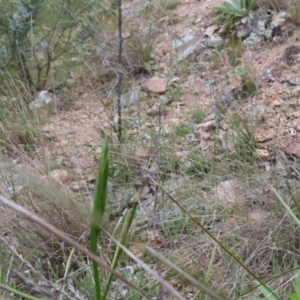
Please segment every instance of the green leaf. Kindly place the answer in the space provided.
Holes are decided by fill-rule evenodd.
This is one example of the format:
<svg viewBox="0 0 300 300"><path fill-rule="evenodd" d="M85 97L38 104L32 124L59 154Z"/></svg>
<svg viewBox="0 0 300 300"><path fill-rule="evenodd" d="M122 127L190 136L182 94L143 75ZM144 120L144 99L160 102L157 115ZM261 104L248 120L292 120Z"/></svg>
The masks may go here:
<svg viewBox="0 0 300 300"><path fill-rule="evenodd" d="M228 13L229 15L230 12L229 8L225 6L214 6L213 8L221 12Z"/></svg>
<svg viewBox="0 0 300 300"><path fill-rule="evenodd" d="M271 185L271 188L277 197L279 201L280 201L287 211L291 217L298 226L300 226L300 221L297 217L293 212L291 208L290 208L279 194L276 189L274 189Z"/></svg>
<svg viewBox="0 0 300 300"><path fill-rule="evenodd" d="M246 17L249 13L250 10L254 9L258 2L258 0L224 0L222 6L215 6L214 9L228 14L233 16L240 17Z"/></svg>
<svg viewBox="0 0 300 300"><path fill-rule="evenodd" d="M265 285L261 285L259 286L258 287L261 292L262 292L265 297L264 299L267 300L280 300L279 296L273 291ZM257 284L260 284L258 283L260 282L256 281ZM255 298L258 299L262 299L260 298Z"/></svg>
<svg viewBox="0 0 300 300"><path fill-rule="evenodd" d="M248 6L248 10L253 10L256 6L258 4L258 0L252 0L251 2L250 0L250 5Z"/></svg>
<svg viewBox="0 0 300 300"><path fill-rule="evenodd" d="M101 156L96 187L94 202L92 220L91 228L90 233L90 249L92 253L96 254L99 229L102 222L105 210L106 204L107 187L108 175L109 164L108 155L108 143L106 137L105 139ZM98 267L96 262L93 262L93 269L94 273L93 273L95 285L95 300L101 300L101 287L99 279L99 272Z"/></svg>
<svg viewBox="0 0 300 300"><path fill-rule="evenodd" d="M286 292L285 294L290 298L288 299L295 300L300 300L300 297L298 295Z"/></svg>
<svg viewBox="0 0 300 300"><path fill-rule="evenodd" d="M239 0L224 0L224 4L229 6L230 7L234 10L234 9L239 10L241 7L242 9L241 5L241 1Z"/></svg>

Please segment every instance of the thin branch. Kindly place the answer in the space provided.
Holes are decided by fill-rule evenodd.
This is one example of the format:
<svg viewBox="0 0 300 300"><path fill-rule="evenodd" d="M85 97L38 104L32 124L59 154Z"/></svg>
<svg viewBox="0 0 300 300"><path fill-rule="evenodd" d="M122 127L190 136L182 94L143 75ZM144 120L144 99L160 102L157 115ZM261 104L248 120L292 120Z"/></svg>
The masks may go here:
<svg viewBox="0 0 300 300"><path fill-rule="evenodd" d="M157 154L157 162L158 168L157 172L159 175L160 171L161 158L160 153L160 146L161 126L161 106L159 106L158 123L158 131L157 138L155 142L155 151ZM153 213L153 217L152 215L153 220L153 224L154 238L156 241L157 231L157 213L159 205L158 200L158 185L156 185L154 198ZM161 276L161 262L157 259L156 261L158 274ZM163 285L160 284L159 291L159 299L163 299ZM155 242L154 245L154 249L156 245L156 243Z"/></svg>

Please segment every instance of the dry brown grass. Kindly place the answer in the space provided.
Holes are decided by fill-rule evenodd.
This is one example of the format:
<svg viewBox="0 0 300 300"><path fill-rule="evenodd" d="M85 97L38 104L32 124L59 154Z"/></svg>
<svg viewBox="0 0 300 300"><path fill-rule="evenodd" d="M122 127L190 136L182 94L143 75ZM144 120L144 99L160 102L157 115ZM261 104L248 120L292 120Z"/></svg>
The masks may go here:
<svg viewBox="0 0 300 300"><path fill-rule="evenodd" d="M293 22L297 25L299 25L300 23L300 5L299 1L295 0L289 0L288 3L288 12L290 13L292 22Z"/></svg>
<svg viewBox="0 0 300 300"><path fill-rule="evenodd" d="M258 3L259 6L263 6L270 9L274 9L276 11L280 11L284 9L287 9L288 5L287 1L283 0L262 0L258 1Z"/></svg>
<svg viewBox="0 0 300 300"><path fill-rule="evenodd" d="M90 209L90 203L82 203L78 197L70 194L67 190L44 179L23 168L7 163L8 159L2 156L1 184L1 189L7 197L14 199L19 204L25 207L29 210L37 214L46 221L54 225L68 235L78 240L88 228L88 217ZM15 251L34 266L38 261L45 270L49 267L48 263L54 267L62 258L64 254L61 242L50 233L44 229L31 223L29 220L17 216L15 212L5 207L1 207L0 214L0 225L1 237L6 241L9 246L14 247ZM10 191L5 190L5 186L10 186ZM20 191L18 187L23 187ZM16 190L14 194L13 189Z"/></svg>

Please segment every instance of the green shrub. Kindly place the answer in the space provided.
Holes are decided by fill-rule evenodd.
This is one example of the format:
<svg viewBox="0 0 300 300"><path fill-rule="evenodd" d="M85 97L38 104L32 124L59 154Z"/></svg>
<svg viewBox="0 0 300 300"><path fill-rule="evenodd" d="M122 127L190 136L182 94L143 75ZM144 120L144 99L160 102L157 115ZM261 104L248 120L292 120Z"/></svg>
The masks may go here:
<svg viewBox="0 0 300 300"><path fill-rule="evenodd" d="M10 91L10 86L20 86L27 91L35 92L34 91L43 88L52 68L54 62L60 60L57 65L61 65L63 61L63 57L71 54L72 40L73 29L77 26L80 18L80 13L87 7L82 7L70 0L64 1L58 1L30 0L26 1L18 0L16 1L7 1L1 2L0 15L0 37L1 41L0 54L0 79L3 92ZM65 57L68 62L70 57ZM22 82L22 84L17 84L17 82Z"/></svg>
<svg viewBox="0 0 300 300"><path fill-rule="evenodd" d="M224 0L222 6L215 6L214 9L221 12L237 17L246 17L249 13L249 12L255 8L258 2L258 0Z"/></svg>

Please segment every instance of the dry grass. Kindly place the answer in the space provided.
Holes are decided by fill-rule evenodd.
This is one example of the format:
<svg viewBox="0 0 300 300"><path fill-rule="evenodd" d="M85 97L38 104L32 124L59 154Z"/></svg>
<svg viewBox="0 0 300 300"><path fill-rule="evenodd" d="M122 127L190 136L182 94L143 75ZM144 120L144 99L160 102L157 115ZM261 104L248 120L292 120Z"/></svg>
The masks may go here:
<svg viewBox="0 0 300 300"><path fill-rule="evenodd" d="M290 0L288 3L288 10L291 16L292 21L297 25L299 25L300 23L300 5L299 1L295 0Z"/></svg>
<svg viewBox="0 0 300 300"><path fill-rule="evenodd" d="M41 178L23 167L14 166L6 162L10 159L2 157L2 166L1 179L1 189L6 193L8 197L13 197L16 202L37 214L45 220L53 224L58 228L73 237L77 239L87 230L88 222L87 223L90 207L90 203L81 203L80 199L70 193L61 187ZM45 258L51 257L56 260L54 253L58 254L62 249L59 241L53 238L51 234L41 228L33 226L30 222L22 218L18 219L13 211L6 209L2 207L0 226L5 238L12 239L17 242L16 248L18 253L25 257L29 262L33 263L40 256ZM8 191L3 190L8 187ZM47 264L47 258L44 263Z"/></svg>
<svg viewBox="0 0 300 300"><path fill-rule="evenodd" d="M137 162L135 151L140 147L147 150L154 159L150 168L161 171L161 184L187 211L261 279L267 280L292 269L295 262L299 262L299 230L290 219L270 189L271 184L288 200L299 192L300 186L296 180L278 173L273 167L267 176L263 165L252 155L255 148L254 133L256 124L236 113L223 112L230 124L227 133L227 147L221 143L218 128L212 134L213 150L206 153L201 151L197 145L186 140L186 134L193 132L193 127L178 127L176 132L163 132L160 138L161 148L157 154L158 121L151 123L152 119L159 116L147 116L131 107L124 110L127 130L122 147L115 146L111 137L111 156L107 219L104 226L118 238L123 220L108 221L108 214L121 207L132 197L138 168L141 162ZM153 214L154 195L144 193L127 246L148 243L170 260L198 280L205 283L229 299L250 299L259 292L243 294L255 287L254 278L218 245L159 188L159 210ZM48 178L49 166L56 157L50 157L47 146L56 141L46 141L39 131L40 122L30 122L34 118L20 109L17 113L28 121L9 122L3 129L4 144L10 155L1 159L1 177L10 183L11 191L0 188L4 194L78 241L88 229L92 194L87 188L78 194L68 191L68 182L61 185L50 182ZM11 259L14 266L24 272L28 262L52 283L64 277L64 265L71 250L48 231L25 220L14 211L0 206L0 239L5 243L0 256L8 270ZM115 20L113 15L106 16L93 26L97 36L88 45L91 55L85 61L90 73L82 83L83 87L88 80L96 91L98 82L92 82L91 78L109 75L114 79L117 66L117 49ZM145 18L144 29L132 31L132 35L125 40L123 57L125 74L130 85L133 76L147 70L145 63L153 58L153 46L157 32L149 32L149 19ZM88 289L93 289L88 260L80 258L70 277L80 287L83 294L87 288L82 283L88 282ZM168 267L162 264L161 272L173 285L185 295L196 295L199 291L183 277L176 274ZM71 148L61 145L67 160L72 160L70 181L80 179L86 175L81 164L88 158L69 152ZM115 248L106 235L99 243L100 255L109 263ZM288 280L291 276L287 274L269 282L270 286L283 297L283 292L290 288ZM232 41L229 52L242 57L243 49L239 41ZM163 236L165 242L158 246L148 235L155 229ZM224 63L220 56L214 56L211 67L207 72L211 74ZM203 122L206 112L202 107L192 115L196 122ZM150 265L157 269L156 261L148 253L143 259ZM160 17L164 12L157 10L162 5L167 9L170 2L163 2L152 8ZM201 75L202 70L190 68L184 72L187 78L191 74ZM250 69L247 79L256 82L255 70ZM155 284L152 279L145 277L140 286ZM134 17L132 23L126 25L129 33L139 20ZM124 255L122 262L126 267L133 262ZM232 71L228 76L233 76L235 63L226 62ZM102 21L113 19L105 28ZM15 157L19 160L20 165L11 162ZM272 5L282 7L280 3L272 1ZM114 135L111 128L105 132ZM96 172L94 168L86 169L90 172ZM106 101L107 94L100 94ZM114 84L110 82L110 94ZM172 299L167 294L163 299ZM34 165L35 173L29 168ZM152 97L149 102L158 100ZM58 167L69 168L63 164ZM216 97L213 90L211 97ZM20 255L17 260L13 255ZM19 192L18 185L23 187ZM99 68L99 59L102 63Z"/></svg>

